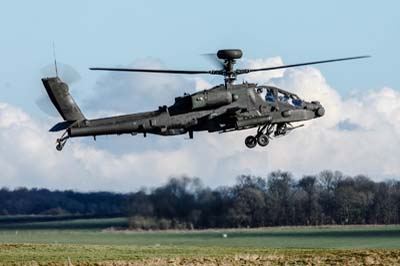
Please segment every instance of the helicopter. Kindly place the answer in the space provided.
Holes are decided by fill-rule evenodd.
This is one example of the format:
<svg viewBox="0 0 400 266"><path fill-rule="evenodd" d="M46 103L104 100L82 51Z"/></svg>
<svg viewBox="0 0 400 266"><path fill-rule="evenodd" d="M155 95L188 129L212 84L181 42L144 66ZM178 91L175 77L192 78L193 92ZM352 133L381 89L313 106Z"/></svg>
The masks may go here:
<svg viewBox="0 0 400 266"><path fill-rule="evenodd" d="M202 74L224 76L224 83L205 90L177 97L171 106L164 105L153 111L92 119L86 118L70 94L68 84L62 81L58 76L41 78L48 95L64 121L57 123L48 131L53 132L65 131L56 142L56 150L61 151L69 138L84 137L93 137L96 141L96 136L130 134L134 135L141 134L145 137L149 134L168 136L187 134L191 140L195 132L203 131L225 133L253 128L257 128L256 133L246 137L244 141L246 147L253 148L258 145L262 147L267 146L273 137L283 136L294 129L304 126L303 124L294 126L293 123L319 118L325 114L325 110L319 101L305 101L295 94L277 87L244 82L240 84L235 83L237 76L254 72L266 71L341 61L365 58L370 56L358 56L254 69L235 69L234 64L244 55L240 49L225 49L217 51L215 59L222 68L215 70L178 70L94 67L89 70L174 74L188 74L195 75Z"/></svg>

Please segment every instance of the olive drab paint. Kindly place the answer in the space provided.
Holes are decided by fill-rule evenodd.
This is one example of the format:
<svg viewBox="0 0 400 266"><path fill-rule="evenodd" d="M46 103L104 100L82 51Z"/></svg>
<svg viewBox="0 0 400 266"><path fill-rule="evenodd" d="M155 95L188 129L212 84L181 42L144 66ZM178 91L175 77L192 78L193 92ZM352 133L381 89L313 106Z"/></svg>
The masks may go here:
<svg viewBox="0 0 400 266"><path fill-rule="evenodd" d="M276 87L261 85L250 83L235 84L236 76L258 71L267 71L292 67L364 58L369 56L352 57L256 69L235 69L234 65L242 56L242 51L238 49L219 50L215 58L223 68L218 70L170 70L148 69L112 68L90 68L94 70L119 71L153 73L176 74L207 74L224 76L224 83L203 91L176 97L173 106L161 106L154 111L93 119L87 119L83 114L69 93L68 85L57 77L43 78L42 82L51 100L64 120L52 127L50 131L64 131L63 135L57 141L57 150L61 151L69 138L107 135L136 134L141 133L145 136L149 134L168 136L187 134L193 139L193 132L203 131L224 133L232 131L248 129L258 127L256 134L246 137L245 144L248 148L253 148L257 145L266 146L272 137L283 135L303 125L294 126L292 123L304 121L324 116L325 108L317 101L305 101L295 94Z"/></svg>

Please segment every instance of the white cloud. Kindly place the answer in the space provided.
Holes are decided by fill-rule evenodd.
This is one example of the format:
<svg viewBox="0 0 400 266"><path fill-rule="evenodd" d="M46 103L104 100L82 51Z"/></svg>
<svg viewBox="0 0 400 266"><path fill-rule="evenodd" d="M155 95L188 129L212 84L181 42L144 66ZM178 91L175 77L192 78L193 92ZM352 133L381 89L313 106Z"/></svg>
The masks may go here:
<svg viewBox="0 0 400 266"><path fill-rule="evenodd" d="M273 140L268 147L249 150L244 145L243 141L246 135L254 134L254 130L220 134L197 133L194 140L186 140L187 136L165 137L151 136L145 139L139 136L133 137L99 137L97 143L85 140L71 139L61 154L55 151L54 146L55 135L46 132L49 125L40 123L20 109L0 102L0 165L2 172L0 179L0 186L32 186L56 188L74 188L82 190L100 190L129 191L144 186L156 186L162 184L170 175L187 175L201 177L207 185L215 186L233 183L237 174L247 173L265 176L270 171L281 169L291 171L297 175L318 172L325 169L340 170L349 174L365 173L379 179L396 176L400 176L400 143L400 92L390 88L384 88L356 93L345 99L340 96L335 89L331 88L318 70L310 67L305 67L256 76L258 81L275 85L294 92L306 100L318 100L326 107L326 116L306 123L305 127L295 130L287 136ZM199 78L191 79L165 76L160 80L147 80L150 76L133 78L125 77L121 80L107 74L102 79L101 84L109 87L100 92L96 102L100 101L102 97L115 104L120 103L127 106L131 102L138 103L138 99L152 103L165 97L173 97L172 93L165 94L161 88L179 85L173 93L182 94L181 87L185 84L191 84L199 89L209 85ZM264 62L282 63L281 58L248 61L248 67L262 67ZM344 130L340 124L348 123L358 126ZM153 89L161 95L149 93L148 88ZM117 88L127 88L117 94L114 93ZM135 89L128 88L135 82ZM137 92L136 88L147 88Z"/></svg>
<svg viewBox="0 0 400 266"><path fill-rule="evenodd" d="M143 185L150 186L157 184L183 169L182 163L185 169L191 170L188 166L192 163L189 156L180 150L170 152L167 157L162 151L153 151L116 155L106 150L99 149L94 145L89 145L76 140L68 143L63 152L57 152L54 148L55 136L47 132L47 125L41 124L19 109L4 103L0 103L0 166L2 170L0 181L0 186L16 187L20 186L60 188L72 188L84 190L103 190L126 191L137 188Z"/></svg>
<svg viewBox="0 0 400 266"><path fill-rule="evenodd" d="M243 59L241 63L239 64L240 68L262 68L279 66L283 65L283 61L281 57L273 57L271 58L248 59ZM243 76L243 79L249 82L259 83L260 84L270 82L271 79L275 78L279 78L283 76L284 69L275 70L266 72L254 72Z"/></svg>
<svg viewBox="0 0 400 266"><path fill-rule="evenodd" d="M197 82L192 79L188 79L180 75L173 75L125 72L105 72L100 78L96 84L91 98L86 100L84 109L89 109L89 111L97 113L99 109L109 111L110 113L129 112L136 112L146 110L152 110L156 109L161 105L173 103L175 97L183 95L184 92L193 92ZM127 68L135 68L162 69L166 68L162 62L155 59L140 59L126 66L121 66Z"/></svg>
<svg viewBox="0 0 400 266"><path fill-rule="evenodd" d="M400 132L398 128L400 105L399 107L400 93L390 88L385 88L357 94L347 99L342 99L336 91L330 87L317 69L308 67L292 70L287 70L282 78L276 81L280 87L290 89L307 99L320 100L327 110L326 114L323 118L308 122L309 126L296 132L295 136L290 136L280 148L289 152L291 146L295 152L289 153L287 160L271 159L271 165L280 165L284 169L291 169L299 173L315 172L325 169L338 169L350 174L364 173L379 177L400 175L400 151L393 147L400 145ZM340 130L337 125L346 120L360 126L361 130L346 131Z"/></svg>

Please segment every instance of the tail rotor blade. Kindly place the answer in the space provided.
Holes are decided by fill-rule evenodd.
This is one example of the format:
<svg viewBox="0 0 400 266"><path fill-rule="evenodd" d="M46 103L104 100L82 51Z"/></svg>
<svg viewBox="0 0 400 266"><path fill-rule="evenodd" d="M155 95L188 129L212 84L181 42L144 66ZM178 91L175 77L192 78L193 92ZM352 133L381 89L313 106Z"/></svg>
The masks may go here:
<svg viewBox="0 0 400 266"><path fill-rule="evenodd" d="M61 63L59 62L57 65L57 72L54 65L55 64L49 64L45 66L41 69L41 73L43 77L51 77L58 76L64 81L69 84L72 84L79 81L81 77L78 71L71 66L67 64Z"/></svg>
<svg viewBox="0 0 400 266"><path fill-rule="evenodd" d="M52 117L58 117L59 115L56 109L52 103L48 96L44 91L35 101L36 106L43 112L48 115Z"/></svg>

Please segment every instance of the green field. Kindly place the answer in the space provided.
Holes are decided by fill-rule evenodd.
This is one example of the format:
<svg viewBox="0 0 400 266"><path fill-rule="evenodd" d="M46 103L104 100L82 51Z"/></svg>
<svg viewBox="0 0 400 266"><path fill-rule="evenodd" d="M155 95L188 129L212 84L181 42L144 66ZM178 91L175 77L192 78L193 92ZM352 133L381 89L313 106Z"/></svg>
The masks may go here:
<svg viewBox="0 0 400 266"><path fill-rule="evenodd" d="M14 224L0 224L0 263L7 265L12 262L24 264L31 262L53 263L62 265L70 258L74 265L85 265L85 263L98 262L108 263L115 261L138 263L142 262L159 264L171 260L181 262L185 264L191 262L185 260L200 260L209 259L218 264L225 261L229 264L235 264L235 259L239 262L243 259L258 266L261 261L268 262L276 262L280 260L297 264L315 260L327 263L326 260L333 262L343 263L355 258L354 264L368 264L365 260L383 262L387 260L388 265L400 264L400 226L355 226L314 228L309 227L215 230L195 231L135 232L111 230L103 230L111 227L119 227L126 223L122 217L113 219L77 220Z"/></svg>

